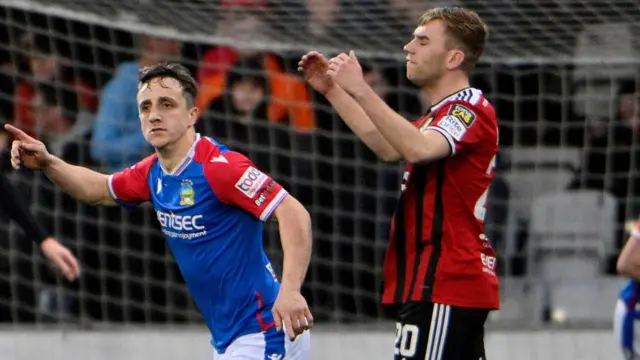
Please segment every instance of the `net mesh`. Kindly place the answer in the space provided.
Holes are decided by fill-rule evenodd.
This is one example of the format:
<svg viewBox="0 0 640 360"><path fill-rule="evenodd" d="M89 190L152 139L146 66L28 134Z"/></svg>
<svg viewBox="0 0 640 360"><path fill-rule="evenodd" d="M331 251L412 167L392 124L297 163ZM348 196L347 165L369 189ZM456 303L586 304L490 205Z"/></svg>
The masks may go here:
<svg viewBox="0 0 640 360"><path fill-rule="evenodd" d="M178 40L181 61L196 74L206 97L201 101L210 125L200 129L248 155L283 184L309 208L314 221L314 256L304 290L319 321L344 322L380 321L385 313L379 304L381 270L390 219L399 186L399 166L382 163L352 135L323 98L305 87L294 71L300 55L312 47L331 53L357 48L369 82L389 104L408 118L418 118L428 106L422 95L404 77L401 48L427 4L410 0L281 1L253 0L144 0L56 1L0 0L2 80L1 117L40 134L54 152L70 161L106 171L122 168L150 150L132 136L138 132L134 105L133 122L105 125L113 135L95 134L110 80L127 69L121 65L155 52L169 54ZM610 308L620 283L612 278L625 222L638 214L636 177L637 62L640 9L634 0L469 0L428 2L433 6L458 4L478 11L492 29L486 57L473 76L473 85L482 89L499 112L502 153L486 226L500 256L504 310L496 316L495 323L525 326L570 315L583 322L609 323L610 311L570 313L565 292L604 296L584 306ZM44 176L26 171L11 174L43 226L77 253L85 271L79 283L68 285L56 277L15 226L1 225L3 232L1 321L10 322L200 322L199 316L190 299L149 207L128 211L81 205L56 190ZM594 247L587 241L568 246L533 247L540 235L530 206L544 195L567 190L594 190L600 195L594 206L613 219ZM267 104L256 107L236 99L219 75L227 73L229 78L253 78L270 90ZM552 259L568 252L575 269L603 281L575 280L566 285L557 275L568 271ZM265 245L276 266L282 259L275 226L267 226ZM109 106L129 106L131 99L123 96ZM549 283L564 284L559 290L540 280L540 274L548 274ZM578 213L574 221L587 221L589 214ZM293 96L281 89L295 89ZM612 198L616 206L604 206Z"/></svg>
<svg viewBox="0 0 640 360"><path fill-rule="evenodd" d="M411 33L419 16L425 8L439 6L463 6L477 11L491 28L492 38L485 53L487 59L515 59L519 61L573 59L576 47L585 28L595 24L626 24L637 30L640 10L634 0L613 0L604 2L595 0L525 0L516 2L505 0L392 0L271 1L267 0L227 1L223 0L208 1L154 0L127 1L121 0L89 1L37 1L1 0L6 6L32 11L139 33L154 33L206 44L228 44L272 50L306 51L310 45L322 49L343 51L352 47L379 57L398 57L401 47ZM253 21L258 18L260 31L256 31L247 24ZM607 55L600 52L580 61L589 60ZM639 40L632 38L632 46L637 49Z"/></svg>

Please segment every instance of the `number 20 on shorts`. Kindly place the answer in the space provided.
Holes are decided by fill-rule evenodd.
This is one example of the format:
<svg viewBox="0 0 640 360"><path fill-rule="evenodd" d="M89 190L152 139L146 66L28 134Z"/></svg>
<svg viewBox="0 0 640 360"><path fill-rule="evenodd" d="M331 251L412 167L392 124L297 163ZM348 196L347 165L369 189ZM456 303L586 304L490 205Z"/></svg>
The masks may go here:
<svg viewBox="0 0 640 360"><path fill-rule="evenodd" d="M419 329L416 325L396 323L396 333L394 350L394 354L404 357L410 358L414 356L417 350L417 344L419 336Z"/></svg>

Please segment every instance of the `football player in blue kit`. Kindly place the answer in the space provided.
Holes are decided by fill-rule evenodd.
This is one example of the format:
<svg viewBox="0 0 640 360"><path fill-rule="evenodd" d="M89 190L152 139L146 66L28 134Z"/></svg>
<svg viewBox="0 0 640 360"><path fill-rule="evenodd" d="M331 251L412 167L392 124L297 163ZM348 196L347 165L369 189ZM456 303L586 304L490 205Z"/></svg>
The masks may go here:
<svg viewBox="0 0 640 360"><path fill-rule="evenodd" d="M187 69L180 65L164 63L141 69L137 99L142 131L147 140L156 149L155 153L129 168L111 175L102 174L86 168L71 165L48 153L44 144L11 125L6 127L17 139L12 145L11 158L14 167L24 166L43 170L52 181L77 200L96 205L112 205L133 206L149 201L156 211L159 222L189 289L211 333L215 360L277 360L307 360L310 349L310 335L308 330L313 324L313 318L300 291L309 264L311 251L311 222L309 214L300 203L272 178L255 167L250 160L209 138L200 136L193 130L199 114L195 104L197 84ZM263 249L263 224L273 215L277 217L284 254L282 278L279 282Z"/></svg>
<svg viewBox="0 0 640 360"><path fill-rule="evenodd" d="M616 305L614 317L614 332L617 342L621 346L625 360L640 359L640 304L639 300L640 290L640 219L635 225L617 261L617 269L619 273L629 278L627 282L623 287L619 294L619 298Z"/></svg>

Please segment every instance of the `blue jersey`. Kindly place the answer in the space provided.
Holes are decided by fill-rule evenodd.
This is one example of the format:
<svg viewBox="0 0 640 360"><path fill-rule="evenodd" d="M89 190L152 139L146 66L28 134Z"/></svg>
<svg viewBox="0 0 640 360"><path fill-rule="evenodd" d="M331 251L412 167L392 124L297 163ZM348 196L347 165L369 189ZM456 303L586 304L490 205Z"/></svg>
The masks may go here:
<svg viewBox="0 0 640 360"><path fill-rule="evenodd" d="M265 331L275 325L270 311L279 291L279 285L263 248L263 221L267 220L281 201L287 196L287 192L267 175L259 170L243 155L231 151L212 140L199 136L184 161L171 173L164 170L154 154L131 167L109 177L109 188L112 196L120 205L129 206L150 200L156 212L158 219L187 285L212 335L212 344L220 354L236 338L243 335Z"/></svg>
<svg viewBox="0 0 640 360"><path fill-rule="evenodd" d="M629 309L635 309L638 302L638 297L640 294L639 289L640 291L640 284L636 281L632 280L628 280L622 288L619 294L619 298L626 304Z"/></svg>

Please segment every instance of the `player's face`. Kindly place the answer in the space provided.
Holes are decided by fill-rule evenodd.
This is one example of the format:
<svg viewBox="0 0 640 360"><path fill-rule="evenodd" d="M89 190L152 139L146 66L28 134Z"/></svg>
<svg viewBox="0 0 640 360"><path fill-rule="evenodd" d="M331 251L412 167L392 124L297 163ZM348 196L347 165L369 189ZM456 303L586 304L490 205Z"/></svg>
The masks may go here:
<svg viewBox="0 0 640 360"><path fill-rule="evenodd" d="M149 143L155 148L160 150L178 141L186 134L190 127L193 127L197 118L197 108L189 106L185 97L184 97L181 85L178 81L172 78L156 78L141 86L137 96L141 126L143 134Z"/></svg>
<svg viewBox="0 0 640 360"><path fill-rule="evenodd" d="M433 20L416 28L413 35L413 39L405 45L404 50L407 55L407 78L415 84L421 87L436 84L447 70L454 68L461 55L460 50L452 49L446 44L449 38L444 25L441 20Z"/></svg>

